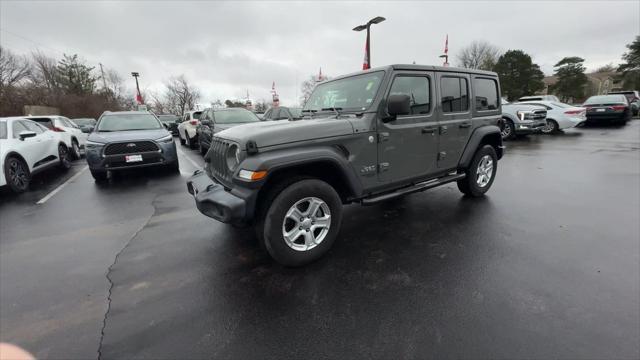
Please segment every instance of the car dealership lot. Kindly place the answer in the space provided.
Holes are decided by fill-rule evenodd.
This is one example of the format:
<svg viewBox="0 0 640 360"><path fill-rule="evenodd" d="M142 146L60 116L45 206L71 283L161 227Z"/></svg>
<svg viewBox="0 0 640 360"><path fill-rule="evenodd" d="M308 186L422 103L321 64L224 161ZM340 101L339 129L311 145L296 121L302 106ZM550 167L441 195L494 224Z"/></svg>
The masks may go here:
<svg viewBox="0 0 640 360"><path fill-rule="evenodd" d="M20 344L40 358L213 358L409 358L413 357L590 358L637 358L640 354L640 222L640 121L634 120L624 127L593 127L572 129L555 136L532 136L507 143L506 155L499 163L495 184L484 199L464 199L454 184L371 207L346 206L342 231L332 250L316 263L298 269L281 268L256 246L251 230L239 230L200 215L186 189L185 178L204 162L195 149L179 148L181 175L147 170L123 174L107 184L96 185L81 160L67 174L52 170L35 178L35 189L21 196L0 193L0 340ZM41 204L36 204L63 183L64 187Z"/></svg>

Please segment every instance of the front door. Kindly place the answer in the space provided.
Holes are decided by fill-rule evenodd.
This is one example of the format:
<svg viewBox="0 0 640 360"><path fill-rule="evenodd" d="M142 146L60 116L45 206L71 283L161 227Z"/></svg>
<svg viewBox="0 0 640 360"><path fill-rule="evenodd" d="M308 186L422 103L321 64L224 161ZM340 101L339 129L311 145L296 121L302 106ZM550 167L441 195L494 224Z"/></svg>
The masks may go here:
<svg viewBox="0 0 640 360"><path fill-rule="evenodd" d="M438 158L437 165L439 169L444 170L456 168L469 137L472 129L472 117L470 108L469 93L469 82L468 75L461 74L455 75L444 73L438 73L439 92L439 135Z"/></svg>
<svg viewBox="0 0 640 360"><path fill-rule="evenodd" d="M434 90L433 72L426 72L410 71L395 74L390 86L387 90L387 96L400 94L409 95L411 113L404 115L399 115L395 120L385 123L379 120L378 127L378 172L379 180L386 183L401 182L426 176L436 171L436 164L438 139L436 115L433 107Z"/></svg>

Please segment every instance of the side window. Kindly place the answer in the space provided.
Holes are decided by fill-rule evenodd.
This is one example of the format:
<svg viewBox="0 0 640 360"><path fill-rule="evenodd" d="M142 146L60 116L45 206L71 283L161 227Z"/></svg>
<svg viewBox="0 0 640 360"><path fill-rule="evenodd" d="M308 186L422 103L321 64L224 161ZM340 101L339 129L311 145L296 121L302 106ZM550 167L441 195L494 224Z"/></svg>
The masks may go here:
<svg viewBox="0 0 640 360"><path fill-rule="evenodd" d="M270 119L274 120L278 120L280 112L280 110L279 108L275 108L274 110L273 108L270 117Z"/></svg>
<svg viewBox="0 0 640 360"><path fill-rule="evenodd" d="M185 114L185 118L184 119L185 121L189 121L190 119L190 113L186 113L188 114Z"/></svg>
<svg viewBox="0 0 640 360"><path fill-rule="evenodd" d="M426 114L430 112L431 108L430 85L428 77L420 76L399 76L394 79L389 95L408 95L410 99L410 103L411 115Z"/></svg>
<svg viewBox="0 0 640 360"><path fill-rule="evenodd" d="M24 126L28 128L28 130L36 132L38 134L40 134L44 132L44 131L40 125L34 122L30 121L20 121Z"/></svg>
<svg viewBox="0 0 640 360"><path fill-rule="evenodd" d="M452 77L443 77L441 80L441 104L443 113L460 112L467 111L469 107L468 102L468 86L466 78Z"/></svg>
<svg viewBox="0 0 640 360"><path fill-rule="evenodd" d="M492 79L480 78L474 78L473 83L475 98L475 109L479 111L494 110L498 109L499 104L498 99L498 89L496 80Z"/></svg>
<svg viewBox="0 0 640 360"><path fill-rule="evenodd" d="M270 110L267 110L263 116L263 119L270 119L270 116L272 112L272 109L268 109Z"/></svg>
<svg viewBox="0 0 640 360"><path fill-rule="evenodd" d="M23 125L21 121L13 121L12 124L12 134L13 138L18 139L19 139L19 133L23 131L29 131L29 129L24 125Z"/></svg>

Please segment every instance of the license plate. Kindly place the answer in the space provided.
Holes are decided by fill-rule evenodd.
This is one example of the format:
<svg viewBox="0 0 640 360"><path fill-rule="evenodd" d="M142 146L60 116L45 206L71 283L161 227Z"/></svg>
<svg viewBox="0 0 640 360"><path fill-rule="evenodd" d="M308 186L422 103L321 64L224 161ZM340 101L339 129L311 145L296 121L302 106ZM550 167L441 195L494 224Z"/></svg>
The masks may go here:
<svg viewBox="0 0 640 360"><path fill-rule="evenodd" d="M597 112L604 112L607 110L605 109L596 109Z"/></svg>
<svg viewBox="0 0 640 360"><path fill-rule="evenodd" d="M139 162L143 161L142 155L138 155L126 155L125 157L125 161L128 163L135 162Z"/></svg>

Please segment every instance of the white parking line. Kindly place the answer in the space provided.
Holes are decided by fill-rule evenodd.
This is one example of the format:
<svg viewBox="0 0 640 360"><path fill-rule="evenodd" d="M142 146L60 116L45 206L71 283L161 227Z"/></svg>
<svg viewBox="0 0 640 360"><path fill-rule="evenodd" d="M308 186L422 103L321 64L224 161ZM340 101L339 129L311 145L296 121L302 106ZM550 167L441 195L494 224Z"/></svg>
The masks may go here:
<svg viewBox="0 0 640 360"><path fill-rule="evenodd" d="M201 169L204 167L200 165L195 161L189 157L179 148L177 148L178 153L180 153L181 154L183 158L185 158L197 169Z"/></svg>
<svg viewBox="0 0 640 360"><path fill-rule="evenodd" d="M81 170L63 183L37 202L36 204L39 205L43 204L56 194L71 182L78 178L88 167L88 165L85 165Z"/></svg>

